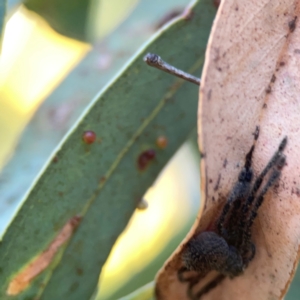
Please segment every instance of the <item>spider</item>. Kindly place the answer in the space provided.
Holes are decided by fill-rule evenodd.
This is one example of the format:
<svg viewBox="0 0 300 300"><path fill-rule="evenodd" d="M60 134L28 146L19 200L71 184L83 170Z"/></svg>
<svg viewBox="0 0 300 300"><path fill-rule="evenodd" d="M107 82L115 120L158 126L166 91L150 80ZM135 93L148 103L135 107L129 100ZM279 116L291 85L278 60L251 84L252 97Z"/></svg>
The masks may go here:
<svg viewBox="0 0 300 300"><path fill-rule="evenodd" d="M277 150L269 162L253 183L252 182L253 177L252 164L252 158L255 147L255 143L258 138L259 132L258 126L254 135L254 142L246 156L244 166L240 172L236 183L231 191L220 215L215 224L216 232L210 231L205 231L190 240L187 244L182 256L184 267L178 271L178 279L182 282L189 282L187 293L190 299L199 299L204 294L210 291L226 277L232 278L241 275L255 255L255 245L252 241L251 236L251 228L256 217L259 208L263 202L265 194L276 182L280 176L286 161L286 157L283 153L287 143L287 136L282 140ZM216 271L219 273L217 277L197 292L193 292L193 288L200 280L211 271ZM191 271L196 272L197 276L186 276L185 274ZM262 184L265 178L265 185Z"/></svg>

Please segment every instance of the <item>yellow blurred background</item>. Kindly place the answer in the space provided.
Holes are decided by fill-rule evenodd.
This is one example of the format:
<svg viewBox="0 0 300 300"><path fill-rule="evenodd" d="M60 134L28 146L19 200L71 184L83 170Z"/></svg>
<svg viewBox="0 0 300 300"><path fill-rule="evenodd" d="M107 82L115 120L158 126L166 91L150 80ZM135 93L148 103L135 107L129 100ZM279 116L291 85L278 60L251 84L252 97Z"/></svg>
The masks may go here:
<svg viewBox="0 0 300 300"><path fill-rule="evenodd" d="M39 105L59 84L87 53L92 47L88 44L61 35L56 32L39 16L20 5L7 21L4 32L2 52L0 60L0 137L5 141L0 149L0 169L9 155L20 133ZM116 0L103 0L99 1L93 1L90 10L90 14L95 16L88 19L96 21L88 23L88 27L95 26L102 29L97 31L97 37L102 38L111 32L134 8L139 0L128 0L120 2ZM106 12L115 12L109 14Z"/></svg>
<svg viewBox="0 0 300 300"><path fill-rule="evenodd" d="M43 99L45 99L70 71L84 56L91 49L90 45L59 35L41 18L21 6L17 10L10 18L7 22L4 33L3 43L0 64L0 138L6 143L1 143L0 154L0 168L4 164L17 141L19 135Z"/></svg>

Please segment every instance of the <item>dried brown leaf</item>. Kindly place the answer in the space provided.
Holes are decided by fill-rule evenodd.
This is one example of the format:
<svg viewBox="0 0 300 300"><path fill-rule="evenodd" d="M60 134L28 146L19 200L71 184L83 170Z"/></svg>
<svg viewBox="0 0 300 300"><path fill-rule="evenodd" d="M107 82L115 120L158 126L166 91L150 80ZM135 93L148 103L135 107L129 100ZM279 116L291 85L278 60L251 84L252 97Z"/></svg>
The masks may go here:
<svg viewBox="0 0 300 300"><path fill-rule="evenodd" d="M256 145L253 164L254 174L258 174L268 162L284 136L288 136L288 144L285 151L287 162L277 186L269 191L261 208L252 229L256 252L255 257L243 274L231 280L227 278L213 290L201 298L206 300L213 299L226 299L269 300L282 299L288 288L298 262L300 237L300 173L298 161L300 145L300 25L300 1L272 1L222 0L210 38L207 51L200 92L200 100L198 125L200 150L203 155L201 163L201 178L202 206L194 226L185 240L166 263L158 275L156 291L158 299L190 299L187 295L187 285L178 281L177 272L182 265L181 253L190 237L208 228L217 217L231 189L236 181L245 157L253 142L253 133L256 126L260 126L260 135Z"/></svg>

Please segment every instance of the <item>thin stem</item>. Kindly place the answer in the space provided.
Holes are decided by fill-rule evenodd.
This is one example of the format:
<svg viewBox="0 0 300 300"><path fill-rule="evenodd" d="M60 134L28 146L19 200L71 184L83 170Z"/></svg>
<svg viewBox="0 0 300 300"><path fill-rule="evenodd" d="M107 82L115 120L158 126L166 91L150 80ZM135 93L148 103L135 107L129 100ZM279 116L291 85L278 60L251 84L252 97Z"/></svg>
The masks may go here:
<svg viewBox="0 0 300 300"><path fill-rule="evenodd" d="M168 73L181 78L185 80L193 83L199 86L200 84L200 78L198 78L181 70L178 69L162 60L161 57L156 54L150 53L148 53L144 58L144 60L148 65L164 71Z"/></svg>

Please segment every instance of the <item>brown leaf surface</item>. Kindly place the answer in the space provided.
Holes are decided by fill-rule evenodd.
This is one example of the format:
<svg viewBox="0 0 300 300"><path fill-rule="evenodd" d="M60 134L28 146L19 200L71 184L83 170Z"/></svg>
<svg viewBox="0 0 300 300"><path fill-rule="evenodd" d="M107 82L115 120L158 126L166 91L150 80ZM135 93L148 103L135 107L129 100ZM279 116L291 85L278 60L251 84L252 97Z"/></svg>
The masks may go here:
<svg viewBox="0 0 300 300"><path fill-rule="evenodd" d="M253 167L256 176L262 170L276 150L283 137L288 135L288 144L285 151L287 162L277 187L270 190L265 198L252 229L253 240L256 245L256 256L242 275L233 279L226 279L213 290L201 298L206 300L217 299L223 300L227 299L268 300L282 299L286 292L298 262L300 237L300 168L299 164L300 132L300 1L254 0L222 0L211 34L207 51L200 92L200 100L198 126L200 150L204 157L201 162L201 177L202 202L206 205L200 209L199 216L191 232L158 274L156 290L158 299L190 299L187 295L187 285L178 281L177 272L182 265L181 253L190 237L208 228L218 216L243 164L245 155L252 145L254 128L260 125L260 134L254 154Z"/></svg>

